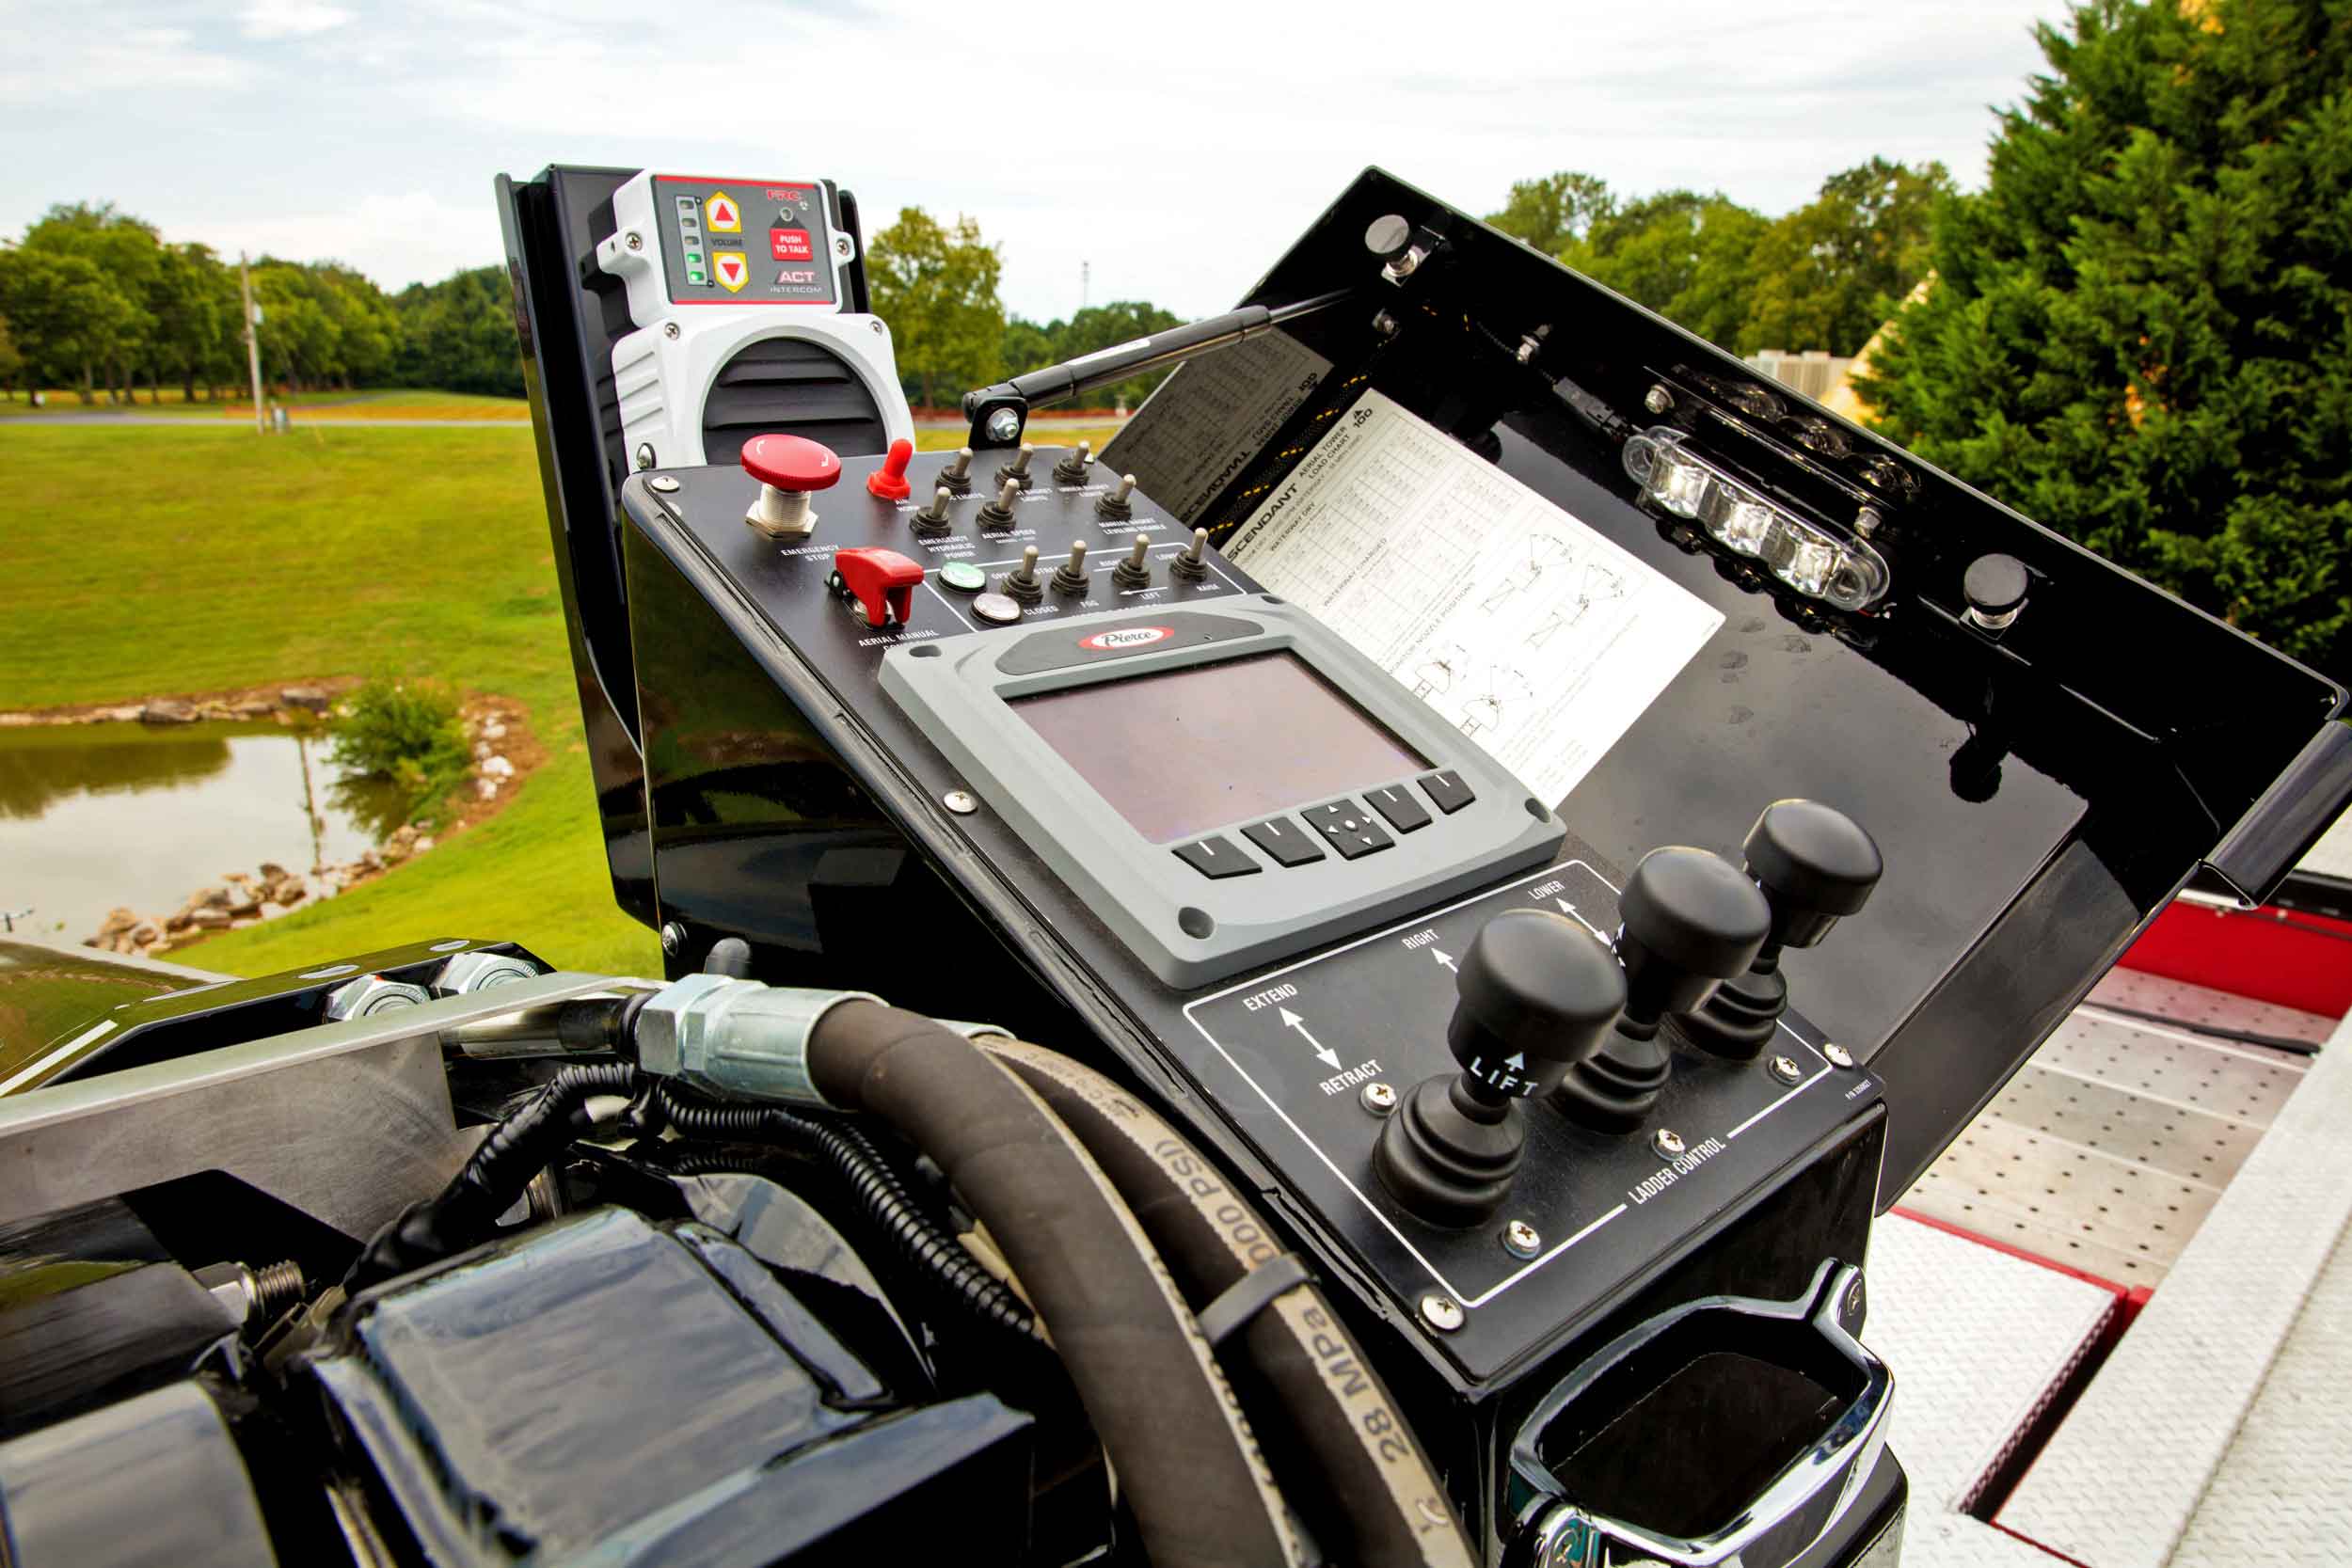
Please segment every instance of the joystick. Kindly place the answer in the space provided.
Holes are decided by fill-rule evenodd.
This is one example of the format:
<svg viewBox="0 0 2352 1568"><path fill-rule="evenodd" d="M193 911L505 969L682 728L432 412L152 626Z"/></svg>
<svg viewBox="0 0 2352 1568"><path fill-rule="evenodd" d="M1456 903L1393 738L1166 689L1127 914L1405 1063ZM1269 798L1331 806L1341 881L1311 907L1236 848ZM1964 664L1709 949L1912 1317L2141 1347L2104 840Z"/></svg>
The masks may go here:
<svg viewBox="0 0 2352 1568"><path fill-rule="evenodd" d="M813 531L817 517L810 504L811 493L833 486L840 476L841 461L830 449L803 437L770 433L745 441L740 452L741 466L762 484L759 496L745 515L745 522L770 539L787 541L804 539Z"/></svg>
<svg viewBox="0 0 2352 1568"><path fill-rule="evenodd" d="M1473 938L1456 973L1457 1002L1447 1030L1447 1043L1461 1070L1429 1078L1408 1092L1384 1125L1373 1154L1373 1168L1383 1186L1403 1207L1432 1225L1459 1228L1482 1223L1503 1202L1525 1149L1525 1122L1517 1101L1548 1092L1607 1038L1627 996L1626 975L1606 947L1571 921L1545 911L1509 910L1487 922Z"/></svg>
<svg viewBox="0 0 2352 1568"><path fill-rule="evenodd" d="M1764 944L1772 914L1757 887L1719 855L1691 847L1654 848L1639 863L1620 897L1621 925L1615 950L1625 971L1627 996L1623 1017L1598 1050L1574 1066L1552 1098L1570 1118L1597 1131L1623 1132L1637 1126L1655 1102L1671 1071L1668 1045L1657 1038L1663 1018L1702 1005L1720 981L1744 972Z"/></svg>
<svg viewBox="0 0 2352 1568"><path fill-rule="evenodd" d="M1882 875L1883 859L1870 835L1850 817L1827 805L1806 800L1783 800L1765 808L1742 845L1746 871L1756 881L1771 911L1770 929L1762 948L1745 971L1728 978L1696 1009L1675 1017L1672 1031L1693 1046L1719 1056L1750 1060L1761 1051L1788 1005L1788 986L1778 965L1783 948L1818 945L1840 917L1860 911Z"/></svg>

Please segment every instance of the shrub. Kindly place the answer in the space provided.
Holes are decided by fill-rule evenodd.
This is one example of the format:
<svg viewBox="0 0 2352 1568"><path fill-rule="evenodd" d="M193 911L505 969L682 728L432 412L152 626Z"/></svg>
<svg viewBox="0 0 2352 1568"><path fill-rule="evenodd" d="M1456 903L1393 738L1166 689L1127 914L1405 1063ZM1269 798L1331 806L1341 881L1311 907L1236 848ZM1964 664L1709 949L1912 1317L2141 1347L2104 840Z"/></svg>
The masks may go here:
<svg viewBox="0 0 2352 1568"><path fill-rule="evenodd" d="M358 688L330 721L330 761L350 773L390 781L399 786L408 810L442 797L462 784L469 769L470 757L455 695L435 682L375 679Z"/></svg>

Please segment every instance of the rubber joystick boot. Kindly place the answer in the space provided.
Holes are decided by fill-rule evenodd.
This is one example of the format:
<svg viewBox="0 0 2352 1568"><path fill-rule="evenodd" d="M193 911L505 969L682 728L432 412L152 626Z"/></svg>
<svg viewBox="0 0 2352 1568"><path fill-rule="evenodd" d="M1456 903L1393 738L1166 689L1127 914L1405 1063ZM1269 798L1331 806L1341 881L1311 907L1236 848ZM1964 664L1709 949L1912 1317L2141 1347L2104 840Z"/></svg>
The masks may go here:
<svg viewBox="0 0 2352 1568"><path fill-rule="evenodd" d="M1746 870L1763 893L1772 915L1766 942L1747 970L1726 980L1698 1009L1673 1018L1672 1032L1699 1049L1727 1058L1751 1059L1760 1053L1788 1006L1788 990L1779 962L1783 949L1816 946L1841 917L1860 911L1883 874L1883 857L1869 834L1843 813L1816 801L1785 799L1765 808L1743 843Z"/></svg>
<svg viewBox="0 0 2352 1568"><path fill-rule="evenodd" d="M1409 1091L1384 1125L1372 1160L1379 1182L1406 1209L1434 1226L1463 1228L1486 1221L1502 1204L1524 1153L1526 1126L1518 1100L1549 1092L1607 1037L1626 995L1624 973L1608 949L1565 917L1521 909L1495 916L1473 937L1456 974L1457 1001L1446 1036L1460 1070L1432 1077Z"/></svg>
<svg viewBox="0 0 2352 1568"><path fill-rule="evenodd" d="M1623 1016L1597 1052L1567 1073L1552 1100L1570 1119L1600 1132L1629 1132L1645 1120L1671 1074L1671 1052L1659 1034L1664 1018L1701 1006L1723 979L1744 972L1760 949L1770 929L1771 911L1754 882L1722 858L1701 848L1672 847L1652 850L1638 865L1620 897L1621 927L1615 950L1626 974L1627 998Z"/></svg>

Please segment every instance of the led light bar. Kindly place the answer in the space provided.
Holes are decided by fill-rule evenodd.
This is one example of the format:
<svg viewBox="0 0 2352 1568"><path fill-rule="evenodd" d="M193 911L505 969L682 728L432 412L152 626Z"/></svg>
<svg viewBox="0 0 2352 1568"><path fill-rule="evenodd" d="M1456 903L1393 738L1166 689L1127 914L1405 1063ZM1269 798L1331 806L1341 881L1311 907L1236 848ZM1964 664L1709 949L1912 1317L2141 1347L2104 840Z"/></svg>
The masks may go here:
<svg viewBox="0 0 2352 1568"><path fill-rule="evenodd" d="M1790 589L1842 610L1861 610L1883 596L1889 584L1888 567L1877 550L1860 537L1792 512L1729 476L1692 451L1683 432L1654 426L1631 436L1622 451L1624 467L1661 510L1697 523L1713 540L1739 555L1756 560Z"/></svg>

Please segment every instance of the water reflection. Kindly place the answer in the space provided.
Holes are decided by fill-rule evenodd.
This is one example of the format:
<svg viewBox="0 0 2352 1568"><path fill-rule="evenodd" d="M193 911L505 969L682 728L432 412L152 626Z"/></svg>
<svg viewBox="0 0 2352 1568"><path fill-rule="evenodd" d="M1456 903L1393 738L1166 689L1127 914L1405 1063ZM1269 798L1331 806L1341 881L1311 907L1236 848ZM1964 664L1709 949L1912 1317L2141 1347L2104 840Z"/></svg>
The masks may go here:
<svg viewBox="0 0 2352 1568"><path fill-rule="evenodd" d="M160 731L127 722L0 731L0 909L35 911L19 927L76 941L93 932L112 907L126 906L146 916L168 913L199 889L269 861L301 874L318 863L352 860L399 824L405 803L400 792L375 781L338 779L319 736L268 723L201 723Z"/></svg>

